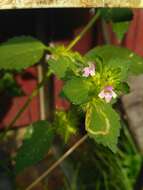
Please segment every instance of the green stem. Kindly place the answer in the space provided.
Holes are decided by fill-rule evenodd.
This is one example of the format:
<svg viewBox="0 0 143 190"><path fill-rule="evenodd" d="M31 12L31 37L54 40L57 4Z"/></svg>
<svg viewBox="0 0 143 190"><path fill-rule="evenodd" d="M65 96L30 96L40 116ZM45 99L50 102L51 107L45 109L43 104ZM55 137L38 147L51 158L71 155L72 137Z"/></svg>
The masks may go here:
<svg viewBox="0 0 143 190"><path fill-rule="evenodd" d="M97 12L93 18L91 20L86 26L80 34L68 45L67 50L68 50L72 49L75 45L85 34L92 26L99 17L100 15L100 13L98 9Z"/></svg>
<svg viewBox="0 0 143 190"><path fill-rule="evenodd" d="M49 168L40 176L29 186L25 189L27 190L31 190L34 187L50 173L59 165L72 153L75 149L79 146L87 139L88 135L85 135L77 142L62 156L54 163L52 164L50 168ZM100 15L99 11L97 11L96 15L95 15L83 30L69 45L67 48L67 51L71 49L84 35L91 27L94 23L99 17Z"/></svg>
<svg viewBox="0 0 143 190"><path fill-rule="evenodd" d="M59 165L73 152L74 152L74 150L78 147L87 139L88 135L87 134L85 135L79 140L66 152L59 158L61 159L59 159L50 166L52 167L50 167L40 176L30 185L24 190L29 190L33 189L36 185L46 177Z"/></svg>
<svg viewBox="0 0 143 190"><path fill-rule="evenodd" d="M43 85L47 77L44 77L43 79L37 86L33 91L32 93L28 98L22 107L16 114L15 116L9 124L10 125L7 125L5 129L4 128L4 132L0 135L0 138L4 138L6 133L7 133L7 132L16 122L18 118L19 118L29 105L33 98L34 97L38 94L39 90Z"/></svg>
<svg viewBox="0 0 143 190"><path fill-rule="evenodd" d="M134 142L132 137L128 128L126 127L124 122L121 123L123 123L123 127L125 135L129 143L133 149L134 153L137 154L139 153L139 149L138 151L136 144L135 146L135 142Z"/></svg>
<svg viewBox="0 0 143 190"><path fill-rule="evenodd" d="M106 44L111 44L111 41L109 33L107 24L105 20L103 18L101 23L102 25L102 31L105 43Z"/></svg>
<svg viewBox="0 0 143 190"><path fill-rule="evenodd" d="M116 158L116 162L121 172L121 176L122 174L121 178L124 179L123 182L124 185L127 190L132 190L131 183L128 178L126 173L124 172L120 162L119 159Z"/></svg>
<svg viewBox="0 0 143 190"><path fill-rule="evenodd" d="M11 128L16 122L17 120L25 110L28 106L34 97L38 95L39 88L40 89L43 85L43 81L39 83L37 87L28 98L24 105L23 106L17 113L13 119L6 128L7 129Z"/></svg>

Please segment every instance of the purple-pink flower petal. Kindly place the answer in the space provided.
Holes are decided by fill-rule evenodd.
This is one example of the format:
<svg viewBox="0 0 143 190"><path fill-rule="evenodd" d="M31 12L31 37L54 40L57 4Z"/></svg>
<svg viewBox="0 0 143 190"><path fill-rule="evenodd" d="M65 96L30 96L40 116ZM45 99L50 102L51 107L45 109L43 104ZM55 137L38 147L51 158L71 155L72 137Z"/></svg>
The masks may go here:
<svg viewBox="0 0 143 190"><path fill-rule="evenodd" d="M99 95L99 98L103 99L105 96L104 90L103 90L99 93L98 97Z"/></svg>
<svg viewBox="0 0 143 190"><path fill-rule="evenodd" d="M105 99L106 103L109 103L110 102L112 98L112 94L108 93L105 94Z"/></svg>
<svg viewBox="0 0 143 190"><path fill-rule="evenodd" d="M113 87L111 86L106 86L104 89L108 91L112 91L113 89Z"/></svg>
<svg viewBox="0 0 143 190"><path fill-rule="evenodd" d="M104 87L104 88L98 95L99 98L104 99L105 99L106 103L108 103L113 99L111 98L116 98L117 96L117 94L113 91L113 87L111 86L108 86Z"/></svg>
<svg viewBox="0 0 143 190"><path fill-rule="evenodd" d="M89 68L87 67L86 66L83 70L83 75L84 77L88 77L90 74Z"/></svg>
<svg viewBox="0 0 143 190"><path fill-rule="evenodd" d="M92 63L90 63L89 66L84 68L83 71L83 75L82 76L86 77L90 76L94 76L95 74L95 65Z"/></svg>

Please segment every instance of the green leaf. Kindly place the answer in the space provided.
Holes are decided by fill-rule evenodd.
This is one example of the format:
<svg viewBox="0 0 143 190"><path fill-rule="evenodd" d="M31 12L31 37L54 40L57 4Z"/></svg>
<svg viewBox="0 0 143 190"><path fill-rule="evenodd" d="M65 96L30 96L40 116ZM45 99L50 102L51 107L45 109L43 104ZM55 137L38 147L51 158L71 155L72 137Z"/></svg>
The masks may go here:
<svg viewBox="0 0 143 190"><path fill-rule="evenodd" d="M130 92L130 88L127 82L123 82L118 89L119 90L124 94L128 94Z"/></svg>
<svg viewBox="0 0 143 190"><path fill-rule="evenodd" d="M115 153L117 149L117 145L118 139L120 132L120 119L117 113L112 109L111 105L101 102L99 104L99 102L95 104L97 105L90 105L90 106L87 111L86 116L86 129L89 134L90 137L94 138L94 139L96 142L108 147L109 148Z"/></svg>
<svg viewBox="0 0 143 190"><path fill-rule="evenodd" d="M37 163L45 157L48 152L48 151L51 146L53 140L54 134L54 132L50 124L46 121L39 121L29 126L25 135L25 137L22 145L18 151L17 155L16 156L16 162L15 169L16 173L18 173L24 170L24 169Z"/></svg>
<svg viewBox="0 0 143 190"><path fill-rule="evenodd" d="M14 70L18 70L26 68L33 65L39 61L43 54L44 50L46 47L38 40L32 37L29 37L23 36L21 37L15 37L0 45L0 69Z"/></svg>
<svg viewBox="0 0 143 190"><path fill-rule="evenodd" d="M51 54L51 58L48 62L50 70L59 78L64 78L64 80L68 78L73 74L76 75L78 74L79 68L81 65L82 63L82 67L85 62L86 62L83 58L78 52L74 52L70 50L67 50L63 45L61 46L48 47Z"/></svg>
<svg viewBox="0 0 143 190"><path fill-rule="evenodd" d="M112 45L107 45L103 46L100 46L96 47L91 50L86 54L86 58L90 60L91 61L95 61L97 56L100 56L102 58L104 66L111 63L111 60L120 60L120 64L119 61L117 65L123 65L121 66L126 67L126 64L129 64L129 70L131 74L139 74L143 73L143 58L137 55L137 54L130 50L126 48L116 46Z"/></svg>
<svg viewBox="0 0 143 190"><path fill-rule="evenodd" d="M131 9L127 8L101 8L100 11L101 15L105 20L110 21L116 22L129 21L133 18L133 13Z"/></svg>
<svg viewBox="0 0 143 190"><path fill-rule="evenodd" d="M122 63L122 59L121 59L117 57L117 58L110 59L109 63L108 64L110 71L111 69L111 68L116 70L116 76L119 76L120 80L122 81L127 79L128 77L129 72L130 62L129 60L124 60L124 64Z"/></svg>
<svg viewBox="0 0 143 190"><path fill-rule="evenodd" d="M48 62L50 70L59 78L61 78L65 77L66 72L70 64L70 60L66 57L62 57L58 58L58 60L52 59L51 58Z"/></svg>
<svg viewBox="0 0 143 190"><path fill-rule="evenodd" d="M63 139L65 143L67 143L71 136L75 134L76 134L77 130L77 122L78 124L77 119L74 111L74 114L72 110L71 110L67 112L63 111L60 111L56 112L55 123L55 127L56 131Z"/></svg>
<svg viewBox="0 0 143 190"><path fill-rule="evenodd" d="M113 31L115 32L116 36L119 41L123 41L122 40L125 34L128 30L129 26L130 23L128 22L115 22L117 23L112 23Z"/></svg>
<svg viewBox="0 0 143 190"><path fill-rule="evenodd" d="M67 98L74 104L80 104L84 103L88 100L89 86L86 79L78 78L74 78L66 82L65 87L64 85L63 91Z"/></svg>
<svg viewBox="0 0 143 190"><path fill-rule="evenodd" d="M8 72L4 72L1 77L0 82L0 94L3 93L8 93L9 96L18 96L22 95L22 91L20 87L18 85L16 81L13 76L13 74Z"/></svg>

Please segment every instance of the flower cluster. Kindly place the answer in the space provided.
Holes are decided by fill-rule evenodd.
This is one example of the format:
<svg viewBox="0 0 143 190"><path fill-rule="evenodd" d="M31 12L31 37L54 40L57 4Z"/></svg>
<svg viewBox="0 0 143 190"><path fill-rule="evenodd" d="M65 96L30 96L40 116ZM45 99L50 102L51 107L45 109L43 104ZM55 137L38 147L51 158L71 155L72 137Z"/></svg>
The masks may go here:
<svg viewBox="0 0 143 190"><path fill-rule="evenodd" d="M109 103L112 99L112 98L116 98L117 96L117 95L114 91L113 86L109 85L110 86L105 86L98 95L98 97L101 99L103 99L107 102L105 103ZM90 66L84 68L83 71L83 72L82 76L84 77L95 76L96 73L95 68L96 70L95 64L94 64L90 62L88 65Z"/></svg>

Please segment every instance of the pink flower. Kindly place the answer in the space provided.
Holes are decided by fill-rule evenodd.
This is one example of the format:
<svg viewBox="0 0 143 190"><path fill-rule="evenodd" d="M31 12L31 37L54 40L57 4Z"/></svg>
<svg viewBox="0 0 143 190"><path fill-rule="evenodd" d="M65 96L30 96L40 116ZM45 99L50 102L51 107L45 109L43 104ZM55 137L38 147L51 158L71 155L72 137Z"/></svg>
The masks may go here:
<svg viewBox="0 0 143 190"><path fill-rule="evenodd" d="M51 59L55 59L55 56L51 54L46 54L45 58L45 62L46 60L47 62Z"/></svg>
<svg viewBox="0 0 143 190"><path fill-rule="evenodd" d="M106 86L99 94L98 96L100 97L98 98L105 99L106 103L109 103L110 102L112 98L116 98L117 96L117 94L113 91L113 87L111 86Z"/></svg>
<svg viewBox="0 0 143 190"><path fill-rule="evenodd" d="M45 59L47 61L49 61L51 59L51 55L50 54L46 54Z"/></svg>
<svg viewBox="0 0 143 190"><path fill-rule="evenodd" d="M91 63L89 63L89 66L84 68L83 71L83 75L81 76L87 77L96 75L95 74L95 64Z"/></svg>

